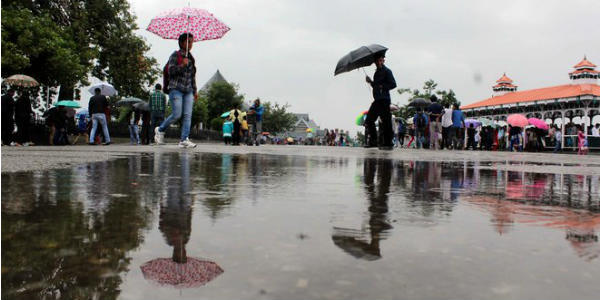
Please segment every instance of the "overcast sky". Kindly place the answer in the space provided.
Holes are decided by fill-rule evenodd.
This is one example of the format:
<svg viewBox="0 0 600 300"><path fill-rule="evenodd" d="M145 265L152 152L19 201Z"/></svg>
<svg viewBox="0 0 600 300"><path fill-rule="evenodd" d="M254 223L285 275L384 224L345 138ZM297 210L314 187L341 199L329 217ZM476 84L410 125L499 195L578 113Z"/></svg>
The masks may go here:
<svg viewBox="0 0 600 300"><path fill-rule="evenodd" d="M600 16L600 0L482 1L403 1L243 0L203 1L190 1L191 6L208 10L232 29L222 39L196 43L192 52L196 59L198 85L201 86L218 68L228 81L239 84L241 93L249 100L259 96L262 100L290 104L292 112L307 113L323 128L335 127L355 131L361 128L353 124L355 117L370 106L372 99L362 73L358 71L332 76L336 63L346 53L360 46L375 43L387 46L386 64L393 72L399 87L421 88L425 80L434 79L440 89L453 89L463 105L491 97L491 87L504 71L522 90L569 83L568 74L585 53L594 64L600 64ZM151 19L161 11L188 5L188 1L131 0L132 11L138 16L139 34L146 38L152 49L149 54L156 57L162 68L170 53L177 47L175 41L162 39L145 30ZM392 92L392 102L406 104L407 98ZM375 71L373 66L365 69L370 76Z"/></svg>

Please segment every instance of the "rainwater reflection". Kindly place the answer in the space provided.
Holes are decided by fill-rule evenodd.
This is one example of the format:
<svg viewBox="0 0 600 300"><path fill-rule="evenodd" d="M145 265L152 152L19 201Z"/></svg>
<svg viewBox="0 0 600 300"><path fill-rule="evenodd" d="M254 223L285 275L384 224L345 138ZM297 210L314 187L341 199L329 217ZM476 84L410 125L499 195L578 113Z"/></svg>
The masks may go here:
<svg viewBox="0 0 600 300"><path fill-rule="evenodd" d="M131 157L74 168L41 172L2 174L2 299L67 299L90 298L104 299L195 298L227 299L236 298L388 298L504 298L510 295L519 298L563 298L594 299L600 291L595 282L600 274L598 231L600 226L600 177L489 170L489 164L473 162L396 161L383 158L319 158L299 156L196 154L183 152Z"/></svg>

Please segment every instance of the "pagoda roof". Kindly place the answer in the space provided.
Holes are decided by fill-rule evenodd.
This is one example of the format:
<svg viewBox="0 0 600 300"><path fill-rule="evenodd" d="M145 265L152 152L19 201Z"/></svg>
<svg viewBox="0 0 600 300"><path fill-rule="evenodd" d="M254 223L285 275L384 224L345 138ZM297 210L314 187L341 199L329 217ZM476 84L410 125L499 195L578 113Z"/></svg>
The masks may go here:
<svg viewBox="0 0 600 300"><path fill-rule="evenodd" d="M578 63L578 64L574 66L575 69L588 68L592 68L592 69L596 67L597 66L587 60L586 56L584 56L583 60Z"/></svg>
<svg viewBox="0 0 600 300"><path fill-rule="evenodd" d="M462 106L461 109L471 109L489 106L510 105L508 104L524 103L551 100L565 98L569 98L586 95L590 95L600 97L600 85L596 84L569 84L565 85L561 85L515 92L512 92L504 95L493 97L474 103Z"/></svg>
<svg viewBox="0 0 600 300"><path fill-rule="evenodd" d="M569 73L570 75L574 75L584 73L596 74L600 73L600 72L592 69L580 69Z"/></svg>
<svg viewBox="0 0 600 300"><path fill-rule="evenodd" d="M504 73L502 77L495 82L500 83L511 83L514 81L511 79Z"/></svg>

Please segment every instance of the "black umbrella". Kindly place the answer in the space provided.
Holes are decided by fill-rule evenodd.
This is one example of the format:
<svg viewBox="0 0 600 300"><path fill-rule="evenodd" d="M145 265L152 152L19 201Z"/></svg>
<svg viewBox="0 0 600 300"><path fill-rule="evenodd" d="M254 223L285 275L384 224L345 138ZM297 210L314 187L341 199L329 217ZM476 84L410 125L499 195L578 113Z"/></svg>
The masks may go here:
<svg viewBox="0 0 600 300"><path fill-rule="evenodd" d="M363 46L357 49L352 51L346 55L341 58L338 62L334 74L334 76L342 73L351 71L359 68L368 66L374 63L375 57L380 55L384 55L388 48L377 44L373 44L368 46Z"/></svg>
<svg viewBox="0 0 600 300"><path fill-rule="evenodd" d="M150 108L148 103L146 102L138 102L133 105L134 108L140 111L150 111Z"/></svg>
<svg viewBox="0 0 600 300"><path fill-rule="evenodd" d="M423 98L416 98L411 101L410 100L409 106L420 107L425 107L430 105L431 103L431 101L427 99Z"/></svg>

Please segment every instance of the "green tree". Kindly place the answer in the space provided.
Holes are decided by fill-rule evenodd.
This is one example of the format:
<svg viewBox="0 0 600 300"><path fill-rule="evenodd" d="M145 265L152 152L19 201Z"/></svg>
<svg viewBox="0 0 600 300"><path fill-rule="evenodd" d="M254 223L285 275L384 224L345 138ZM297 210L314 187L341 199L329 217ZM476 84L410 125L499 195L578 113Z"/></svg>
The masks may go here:
<svg viewBox="0 0 600 300"><path fill-rule="evenodd" d="M150 49L145 41L133 33L138 29L135 20L135 16L130 13L130 4L125 0L80 0L62 1L4 0L2 4L2 77L6 77L16 73L22 73L32 76L46 86L61 86L59 99L71 99L75 96L74 87L88 84L87 79L90 74L111 83L119 90L121 95L129 95L141 97L147 96L147 87L155 81L159 72L155 59L144 55Z"/></svg>
<svg viewBox="0 0 600 300"><path fill-rule="evenodd" d="M293 114L288 112L289 104L281 105L277 103L272 103L266 100L263 104L264 109L262 130L269 132L273 134L279 133L291 130L296 122L296 118Z"/></svg>
<svg viewBox="0 0 600 300"><path fill-rule="evenodd" d="M225 112L241 105L244 99L243 95L238 94L238 86L225 82L215 82L205 92L201 92L200 97L203 98L206 104L206 120L210 120L207 122L211 130L221 130L222 122L220 115Z"/></svg>

